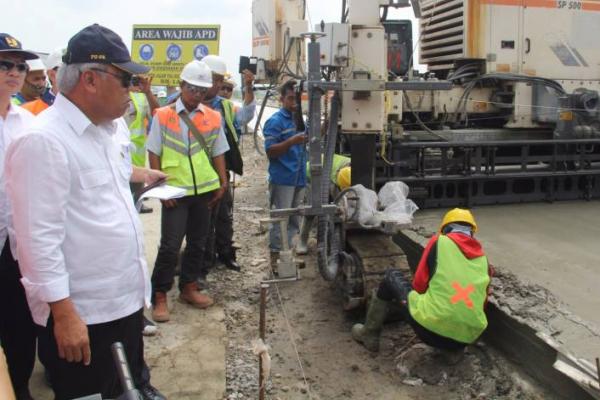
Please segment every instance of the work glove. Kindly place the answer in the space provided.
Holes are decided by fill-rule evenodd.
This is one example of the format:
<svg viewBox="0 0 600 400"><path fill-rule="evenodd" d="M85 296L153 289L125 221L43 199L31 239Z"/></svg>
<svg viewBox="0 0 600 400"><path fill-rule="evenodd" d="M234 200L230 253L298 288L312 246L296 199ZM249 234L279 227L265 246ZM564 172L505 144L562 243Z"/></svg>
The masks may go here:
<svg viewBox="0 0 600 400"><path fill-rule="evenodd" d="M406 305L409 293L412 289L411 283L409 282L401 271L392 269L390 269L385 272L384 280L388 289L393 293L394 299L403 305Z"/></svg>

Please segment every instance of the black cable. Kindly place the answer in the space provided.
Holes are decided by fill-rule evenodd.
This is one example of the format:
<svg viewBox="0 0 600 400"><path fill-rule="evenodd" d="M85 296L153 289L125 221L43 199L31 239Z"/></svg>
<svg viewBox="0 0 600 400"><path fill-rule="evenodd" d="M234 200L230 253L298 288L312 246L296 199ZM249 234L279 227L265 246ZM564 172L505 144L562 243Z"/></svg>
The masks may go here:
<svg viewBox="0 0 600 400"><path fill-rule="evenodd" d="M434 135L446 142L446 138L438 134L434 131L425 125L425 124L420 118L416 112L413 109L409 98L405 91L403 91L403 96L407 106L412 113L418 125L423 128L423 129L429 133Z"/></svg>
<svg viewBox="0 0 600 400"><path fill-rule="evenodd" d="M254 129L253 136L254 145L257 152L262 155L266 155L263 147L259 146L258 139L258 131L264 110L266 106L268 99L271 95L271 90L267 90L263 99L260 110L258 114Z"/></svg>

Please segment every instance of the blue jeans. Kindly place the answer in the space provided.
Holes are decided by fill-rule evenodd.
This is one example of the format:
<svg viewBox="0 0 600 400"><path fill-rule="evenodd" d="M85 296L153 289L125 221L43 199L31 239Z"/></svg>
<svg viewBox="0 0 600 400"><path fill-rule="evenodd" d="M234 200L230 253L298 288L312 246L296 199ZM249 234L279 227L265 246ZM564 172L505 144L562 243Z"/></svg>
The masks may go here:
<svg viewBox="0 0 600 400"><path fill-rule="evenodd" d="M303 202L305 187L279 185L275 184L269 184L269 191L270 196L269 203L271 209L281 209L298 207ZM269 245L271 252L279 252L281 249L281 236L279 223L271 224L269 240ZM300 216L289 216L287 233L289 246L291 247L293 237L299 232L300 220Z"/></svg>

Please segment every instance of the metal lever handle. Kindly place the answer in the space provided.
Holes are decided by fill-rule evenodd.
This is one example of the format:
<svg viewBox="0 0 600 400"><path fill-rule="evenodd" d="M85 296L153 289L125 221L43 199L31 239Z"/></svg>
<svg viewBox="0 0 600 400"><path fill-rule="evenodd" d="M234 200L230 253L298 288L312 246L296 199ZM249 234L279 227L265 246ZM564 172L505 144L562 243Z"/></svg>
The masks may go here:
<svg viewBox="0 0 600 400"><path fill-rule="evenodd" d="M525 52L525 54L529 54L531 50L531 42L530 38L525 38L526 47Z"/></svg>
<svg viewBox="0 0 600 400"><path fill-rule="evenodd" d="M123 394L117 399L122 400L139 400L140 398L139 392L136 389L128 364L123 344L120 342L116 342L111 345L112 354L123 391Z"/></svg>

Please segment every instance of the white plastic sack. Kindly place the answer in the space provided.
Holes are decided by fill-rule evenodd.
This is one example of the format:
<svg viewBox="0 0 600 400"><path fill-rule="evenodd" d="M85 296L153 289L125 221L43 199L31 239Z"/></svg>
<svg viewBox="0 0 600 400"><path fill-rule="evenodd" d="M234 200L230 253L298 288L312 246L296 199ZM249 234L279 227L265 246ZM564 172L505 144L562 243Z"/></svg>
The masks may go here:
<svg viewBox="0 0 600 400"><path fill-rule="evenodd" d="M408 224L412 223L413 214L418 210L418 206L411 200L407 198L409 192L409 188L405 183L398 181L387 182L380 190L378 195L380 205L384 208L381 216L382 222L387 222L401 224Z"/></svg>
<svg viewBox="0 0 600 400"><path fill-rule="evenodd" d="M354 198L354 192L360 199L357 210L355 201L348 201L348 215L352 216L353 220L366 228L374 228L382 226L385 223L408 224L412 223L412 217L418 208L416 204L411 200L407 198L409 191L408 186L402 182L387 182L381 189L378 195L373 191L361 185L352 186L353 192L346 196Z"/></svg>
<svg viewBox="0 0 600 400"><path fill-rule="evenodd" d="M397 181L393 181L385 184L380 190L378 196L380 205L384 209L396 202L403 201L407 199L409 192L409 187L403 182Z"/></svg>
<svg viewBox="0 0 600 400"><path fill-rule="evenodd" d="M418 207L411 199L405 199L391 204L382 212L383 216L383 221L388 222L393 222L399 224L411 224L414 212L418 211Z"/></svg>
<svg viewBox="0 0 600 400"><path fill-rule="evenodd" d="M353 216L353 220L357 222L362 226L367 227L377 227L380 223L379 218L377 218L378 212L378 195L373 191L364 187L363 185L354 185L351 192L346 196L350 198L355 196L361 199L358 203L358 209L356 209L357 203L354 201L348 201L348 215Z"/></svg>

